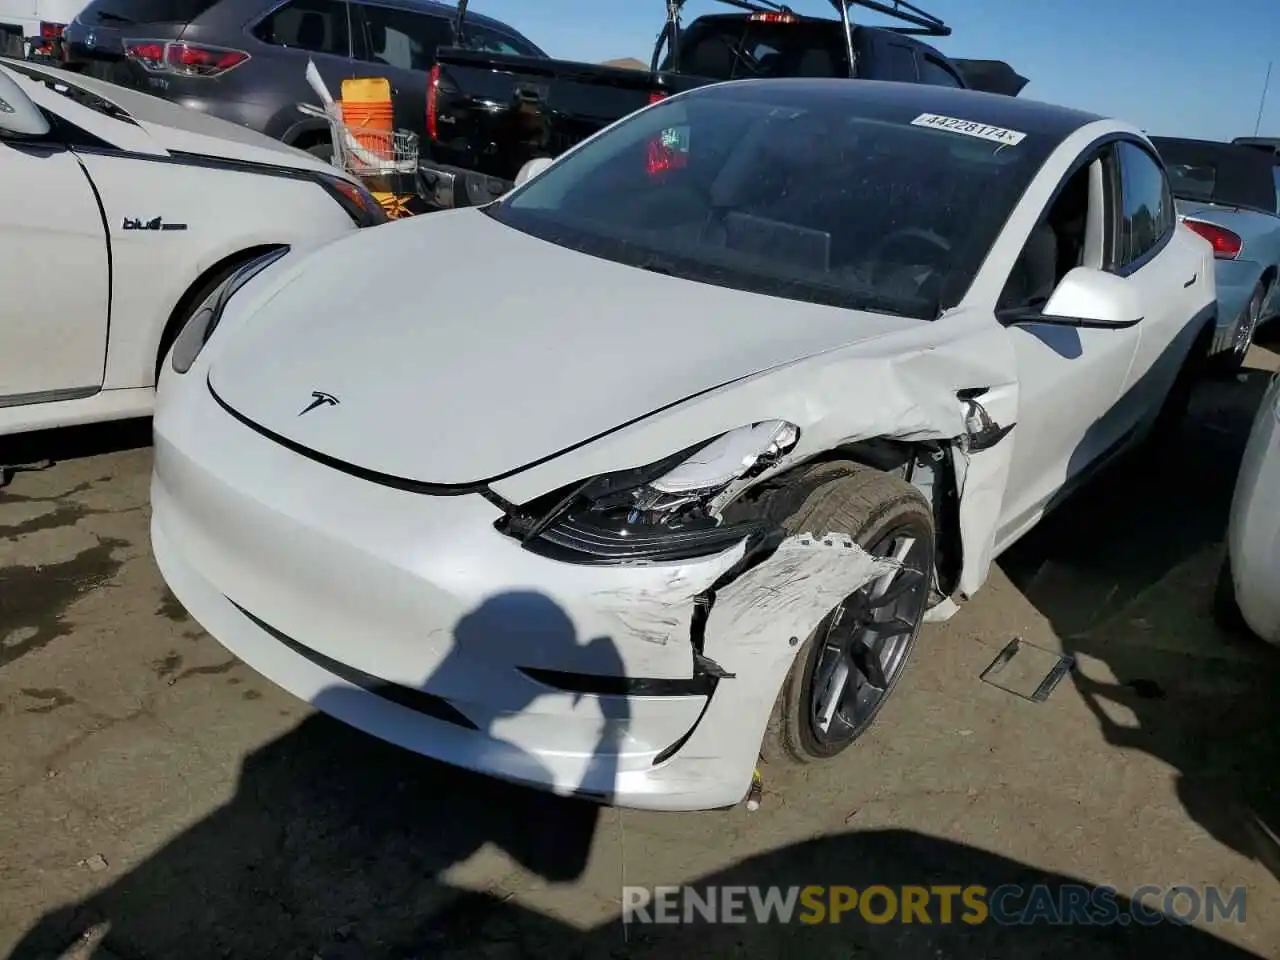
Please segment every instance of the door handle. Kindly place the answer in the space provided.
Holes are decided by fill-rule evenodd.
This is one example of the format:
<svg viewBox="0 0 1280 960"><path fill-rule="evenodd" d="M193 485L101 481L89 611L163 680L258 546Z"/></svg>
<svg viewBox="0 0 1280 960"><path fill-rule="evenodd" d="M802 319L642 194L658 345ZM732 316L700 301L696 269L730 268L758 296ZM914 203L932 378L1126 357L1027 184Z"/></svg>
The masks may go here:
<svg viewBox="0 0 1280 960"><path fill-rule="evenodd" d="M1198 277L1198 272L1197 274L1193 274L1191 278L1185 282L1182 287L1187 288L1193 285L1196 281Z"/></svg>

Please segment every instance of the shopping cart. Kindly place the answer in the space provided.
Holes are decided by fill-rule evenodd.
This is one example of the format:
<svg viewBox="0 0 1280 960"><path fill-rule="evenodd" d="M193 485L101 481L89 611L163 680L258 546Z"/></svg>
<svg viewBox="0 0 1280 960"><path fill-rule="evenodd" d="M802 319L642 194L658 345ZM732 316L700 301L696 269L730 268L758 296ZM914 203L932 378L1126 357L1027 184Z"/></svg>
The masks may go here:
<svg viewBox="0 0 1280 960"><path fill-rule="evenodd" d="M306 79L321 101L321 105L298 103L296 108L304 115L324 120L329 127L332 144L331 164L360 179L393 219L412 213L410 205L426 195L419 169L419 137L411 131L390 129L390 123L377 127L348 123L344 117L344 109L329 93L314 65L309 62ZM352 118L359 117L367 111L352 110ZM388 104L386 120L390 121L390 109Z"/></svg>

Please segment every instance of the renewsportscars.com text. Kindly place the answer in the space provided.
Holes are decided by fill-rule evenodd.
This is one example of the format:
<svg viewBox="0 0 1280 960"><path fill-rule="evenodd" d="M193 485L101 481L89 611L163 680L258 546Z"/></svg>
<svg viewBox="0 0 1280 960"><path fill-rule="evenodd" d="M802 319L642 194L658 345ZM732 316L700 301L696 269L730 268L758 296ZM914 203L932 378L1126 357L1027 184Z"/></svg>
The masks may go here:
<svg viewBox="0 0 1280 960"><path fill-rule="evenodd" d="M1163 923L1245 922L1246 889L1183 885L1138 887L1128 898L1112 887L1081 885L1004 885L992 888L970 885L865 886L789 886L623 887L623 922L630 924L691 924L695 923L824 924L847 922L890 924L1107 925L1155 925Z"/></svg>

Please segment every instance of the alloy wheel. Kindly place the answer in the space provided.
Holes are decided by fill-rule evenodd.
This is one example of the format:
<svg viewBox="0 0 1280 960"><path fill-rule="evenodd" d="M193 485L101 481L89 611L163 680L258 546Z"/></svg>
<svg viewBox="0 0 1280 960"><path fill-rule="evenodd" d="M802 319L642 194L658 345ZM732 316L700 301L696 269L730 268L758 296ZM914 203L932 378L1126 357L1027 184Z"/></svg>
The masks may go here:
<svg viewBox="0 0 1280 960"><path fill-rule="evenodd" d="M1260 317L1263 297L1260 289L1251 298L1244 314L1237 325L1233 345L1233 354L1242 361L1250 348Z"/></svg>
<svg viewBox="0 0 1280 960"><path fill-rule="evenodd" d="M856 739L869 725L906 665L907 657L926 608L930 588L929 537L901 527L886 534L868 550L875 556L894 559L899 566L850 595L831 615L806 696L812 735L822 744L835 745Z"/></svg>

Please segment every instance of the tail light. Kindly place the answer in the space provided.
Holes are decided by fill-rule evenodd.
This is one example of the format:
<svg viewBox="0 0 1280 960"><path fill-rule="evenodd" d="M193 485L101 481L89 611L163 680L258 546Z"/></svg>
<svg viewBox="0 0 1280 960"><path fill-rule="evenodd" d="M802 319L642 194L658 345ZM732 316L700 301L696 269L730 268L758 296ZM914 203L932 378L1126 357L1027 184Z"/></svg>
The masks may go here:
<svg viewBox="0 0 1280 960"><path fill-rule="evenodd" d="M648 103L653 104L659 102L669 95L660 91L654 91L649 94Z"/></svg>
<svg viewBox="0 0 1280 960"><path fill-rule="evenodd" d="M798 21L798 17L795 14L775 12L757 12L752 14L747 18L752 22L775 23L794 23Z"/></svg>
<svg viewBox="0 0 1280 960"><path fill-rule="evenodd" d="M137 63L149 72L174 74L182 76L206 78L216 77L240 65L250 59L249 54L239 50L192 43L149 40L125 40L124 47L126 57Z"/></svg>
<svg viewBox="0 0 1280 960"><path fill-rule="evenodd" d="M1241 252L1243 245L1242 237L1229 230L1206 222L1188 218L1183 221L1187 227L1209 242L1213 249L1214 256L1219 259L1235 259Z"/></svg>
<svg viewBox="0 0 1280 960"><path fill-rule="evenodd" d="M63 38L66 25L61 23L41 21L39 25L39 39L32 38L31 47L33 53L44 55L51 55L60 44Z"/></svg>
<svg viewBox="0 0 1280 960"><path fill-rule="evenodd" d="M429 74L427 96L426 126L428 137L432 140L438 139L438 93L440 77L440 68L438 62L431 69Z"/></svg>

